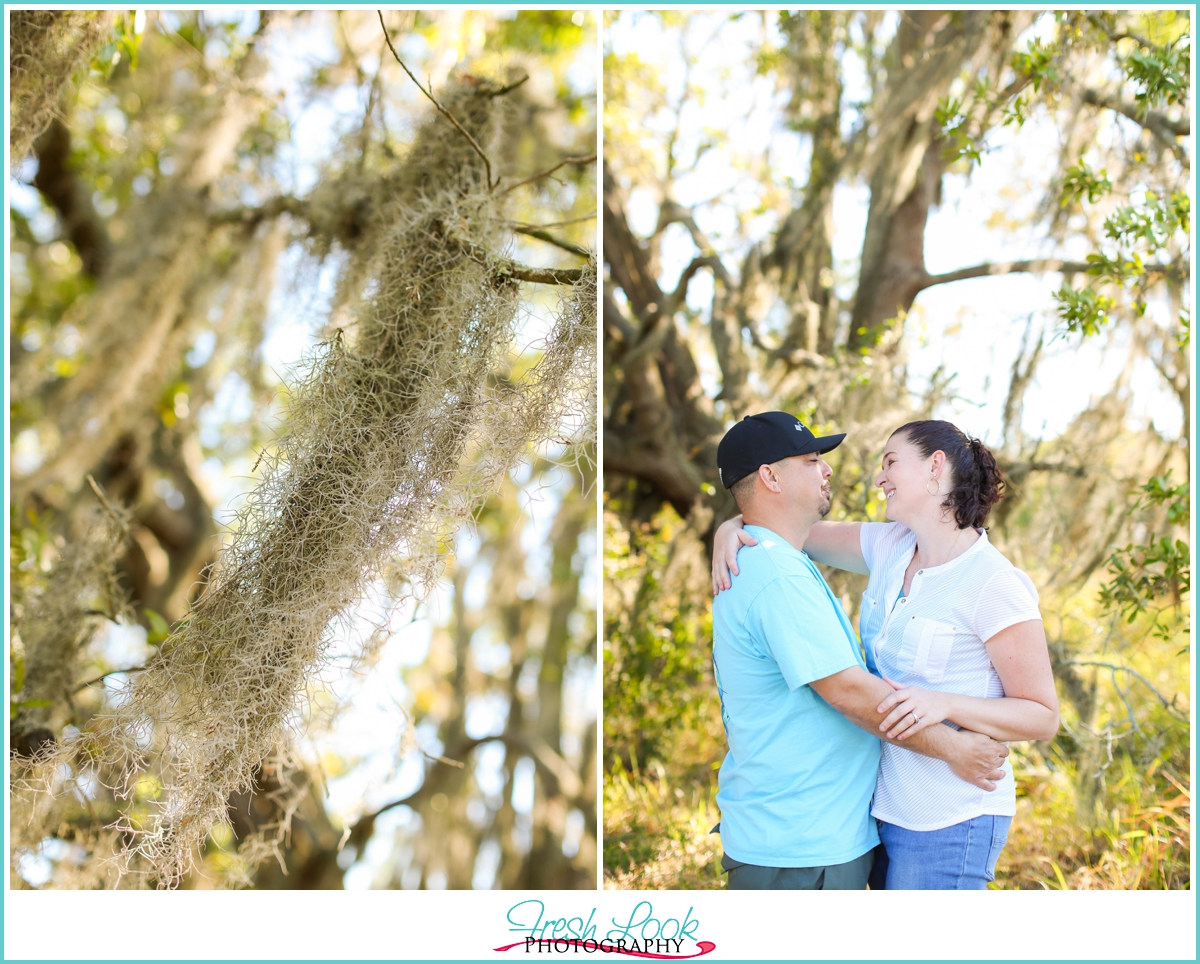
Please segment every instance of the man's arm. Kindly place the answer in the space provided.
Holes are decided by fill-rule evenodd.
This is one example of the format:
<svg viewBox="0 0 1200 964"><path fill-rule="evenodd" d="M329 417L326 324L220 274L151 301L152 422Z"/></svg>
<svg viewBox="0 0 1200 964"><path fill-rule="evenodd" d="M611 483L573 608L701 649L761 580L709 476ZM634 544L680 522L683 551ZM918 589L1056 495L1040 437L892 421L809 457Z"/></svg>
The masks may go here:
<svg viewBox="0 0 1200 964"><path fill-rule="evenodd" d="M817 693L851 722L875 736L902 747L947 762L957 776L983 789L992 790L1004 774L1000 768L1009 752L1007 747L981 734L965 730L957 731L947 726L931 726L905 739L902 743L882 735L878 726L885 716L876 709L892 691L888 684L858 667L851 667L810 684Z"/></svg>

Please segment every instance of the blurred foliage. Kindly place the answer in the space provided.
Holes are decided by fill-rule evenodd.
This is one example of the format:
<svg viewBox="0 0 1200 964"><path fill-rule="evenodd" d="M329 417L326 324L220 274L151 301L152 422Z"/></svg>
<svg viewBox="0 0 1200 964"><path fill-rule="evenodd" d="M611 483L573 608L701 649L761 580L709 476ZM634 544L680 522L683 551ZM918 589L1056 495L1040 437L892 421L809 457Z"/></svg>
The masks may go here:
<svg viewBox="0 0 1200 964"><path fill-rule="evenodd" d="M706 581L707 559L696 532L669 507L663 507L651 520L626 526L621 517L628 504L606 492L604 520L604 603L605 625L604 692L604 862L606 878L619 884L631 875L639 887L715 886L720 880L711 859L719 853L719 837L706 835L719 819L715 804L717 768L724 751L724 736L711 668L711 597L698 590Z"/></svg>
<svg viewBox="0 0 1200 964"><path fill-rule="evenodd" d="M1108 610L1118 609L1131 623L1159 598L1167 597L1177 608L1190 590L1190 547L1183 539L1161 536L1147 544L1135 546L1131 543L1113 553L1108 563L1113 579L1101 587L1099 599L1101 605ZM1187 484L1172 485L1170 473L1152 479L1140 488L1141 495L1130 508L1131 515L1139 510L1165 509L1167 522L1170 526L1187 525L1190 513L1189 488Z"/></svg>
<svg viewBox="0 0 1200 964"><path fill-rule="evenodd" d="M1183 12L1165 11L1125 18L1113 13L1076 11L1057 13L1053 40L1035 39L1009 57L1014 77L1003 85L998 78L979 79L966 94L941 98L935 115L945 141L944 156L949 163L964 160L968 166L981 163L993 130L1022 127L1038 102L1055 104L1072 95L1074 58L1092 53L1109 56L1116 94L1103 94L1089 87L1083 98L1143 119L1166 144L1183 129L1156 113L1182 102L1190 79L1190 19ZM1165 203L1142 183L1141 197L1110 215L1105 223L1105 236L1117 245L1116 253L1102 249L1090 254L1088 274L1128 296L1118 300L1089 286L1077 289L1066 283L1055 296L1065 330L1093 336L1113 322L1115 308L1145 313L1146 291L1160 280L1164 263L1178 272L1189 260L1188 198L1184 188L1173 190ZM1061 204L1063 208L1095 203L1114 189L1105 169L1095 172L1081 155L1061 173ZM1149 169L1148 152L1133 151L1134 168ZM1132 108L1120 104L1121 88L1132 89ZM1147 264L1150 255L1163 260Z"/></svg>
<svg viewBox="0 0 1200 964"><path fill-rule="evenodd" d="M663 758L665 742L678 728L694 726L704 702L697 694L697 687L711 678L707 644L711 636L711 613L708 600L692 598L686 589L704 573L705 557L696 536L668 505L651 520L626 530L616 512L605 512L605 574L607 593L605 604L605 717L610 745L618 747L622 758L610 762L636 771L640 762Z"/></svg>

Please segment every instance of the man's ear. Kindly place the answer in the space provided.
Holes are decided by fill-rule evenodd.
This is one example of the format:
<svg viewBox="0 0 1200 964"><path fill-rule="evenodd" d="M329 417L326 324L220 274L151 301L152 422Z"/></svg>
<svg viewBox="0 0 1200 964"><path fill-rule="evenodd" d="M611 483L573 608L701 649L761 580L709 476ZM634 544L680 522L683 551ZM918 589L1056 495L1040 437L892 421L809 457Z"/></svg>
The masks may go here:
<svg viewBox="0 0 1200 964"><path fill-rule="evenodd" d="M782 487L775 470L775 466L771 464L764 464L759 466L758 473L759 481L770 491L778 494L782 492Z"/></svg>

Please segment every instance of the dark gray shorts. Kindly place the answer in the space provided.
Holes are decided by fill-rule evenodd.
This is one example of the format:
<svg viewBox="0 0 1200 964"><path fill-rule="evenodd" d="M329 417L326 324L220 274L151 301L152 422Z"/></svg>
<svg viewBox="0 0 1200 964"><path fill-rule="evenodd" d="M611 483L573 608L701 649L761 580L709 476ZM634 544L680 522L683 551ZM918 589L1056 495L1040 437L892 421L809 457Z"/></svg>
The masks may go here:
<svg viewBox="0 0 1200 964"><path fill-rule="evenodd" d="M722 867L728 874L727 890L866 890L875 857L875 851L871 850L853 860L838 865L798 868L785 868L767 867L743 863L725 854L722 858Z"/></svg>

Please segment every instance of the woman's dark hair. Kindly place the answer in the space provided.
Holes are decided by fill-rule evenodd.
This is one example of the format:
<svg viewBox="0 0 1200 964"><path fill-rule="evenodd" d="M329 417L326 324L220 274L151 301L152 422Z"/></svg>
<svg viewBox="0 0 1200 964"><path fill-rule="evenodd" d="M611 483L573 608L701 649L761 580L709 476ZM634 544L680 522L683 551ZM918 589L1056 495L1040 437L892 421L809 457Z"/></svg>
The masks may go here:
<svg viewBox="0 0 1200 964"><path fill-rule="evenodd" d="M1001 497L1006 483L992 453L979 439L970 437L950 422L938 420L922 420L908 423L897 429L892 435L901 435L913 444L923 458L928 458L934 451L942 450L949 464L954 485L941 505L953 511L958 528L982 527L992 507Z"/></svg>

